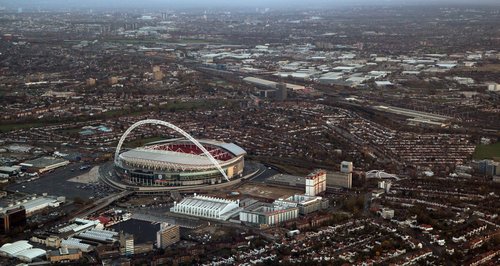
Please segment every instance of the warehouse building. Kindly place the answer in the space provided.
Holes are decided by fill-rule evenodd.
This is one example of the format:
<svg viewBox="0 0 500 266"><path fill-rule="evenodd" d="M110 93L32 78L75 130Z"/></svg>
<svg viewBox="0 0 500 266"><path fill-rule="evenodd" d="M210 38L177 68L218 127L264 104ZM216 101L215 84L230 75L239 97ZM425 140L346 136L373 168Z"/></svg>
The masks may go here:
<svg viewBox="0 0 500 266"><path fill-rule="evenodd" d="M74 236L76 238L84 240L88 242L94 243L105 244L111 244L118 241L118 237L119 233L114 231L104 230L94 228L80 233Z"/></svg>
<svg viewBox="0 0 500 266"><path fill-rule="evenodd" d="M46 251L42 249L38 248L32 248L30 249L24 250L20 252L16 253L15 257L22 261L27 262L31 262L36 258L41 257L45 257L46 255Z"/></svg>
<svg viewBox="0 0 500 266"><path fill-rule="evenodd" d="M193 216L213 219L222 220L227 220L234 215L240 210L239 205L239 201L236 201L219 198L197 195L196 194L192 197L186 198L179 203L174 202L174 206L170 210L171 212Z"/></svg>
<svg viewBox="0 0 500 266"><path fill-rule="evenodd" d="M71 249L78 249L82 251L83 252L89 252L93 250L94 248L93 246L82 242L82 240L74 238L67 238L69 239L62 240L61 243L61 247Z"/></svg>
<svg viewBox="0 0 500 266"><path fill-rule="evenodd" d="M17 258L25 262L32 262L34 258L45 256L46 252L44 249L35 248L25 240L21 240L13 243L7 243L0 247L0 256L13 258Z"/></svg>
<svg viewBox="0 0 500 266"><path fill-rule="evenodd" d="M46 196L38 197L32 196L34 197L24 199L10 204L8 206L4 206L0 209L0 213L6 212L7 210L14 209L22 207L25 208L26 216L30 216L36 212L37 212L50 207L55 208L60 206L60 204L65 202L65 197L52 197Z"/></svg>
<svg viewBox="0 0 500 266"><path fill-rule="evenodd" d="M32 248L33 246L30 244L25 240L21 240L13 243L7 243L0 247L0 256L7 257L15 257L15 254L22 251Z"/></svg>
<svg viewBox="0 0 500 266"><path fill-rule="evenodd" d="M68 165L70 162L66 160L60 158L48 157L42 157L32 160L30 160L20 164L21 166L29 172L34 172L43 173L60 167Z"/></svg>

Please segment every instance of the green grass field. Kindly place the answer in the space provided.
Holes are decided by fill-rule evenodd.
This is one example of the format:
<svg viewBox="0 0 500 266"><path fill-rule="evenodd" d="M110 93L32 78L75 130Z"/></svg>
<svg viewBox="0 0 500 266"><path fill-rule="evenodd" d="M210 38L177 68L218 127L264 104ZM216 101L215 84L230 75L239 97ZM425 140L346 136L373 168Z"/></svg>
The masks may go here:
<svg viewBox="0 0 500 266"><path fill-rule="evenodd" d="M166 138L158 136L157 137L153 137L142 139L135 140L130 142L124 143L124 147L130 148L134 148L138 147L143 146L147 143L152 142L163 140L167 139Z"/></svg>
<svg viewBox="0 0 500 266"><path fill-rule="evenodd" d="M473 154L473 158L476 159L495 159L496 161L500 161L500 142L498 142L493 144L487 145L478 145L475 150Z"/></svg>
<svg viewBox="0 0 500 266"><path fill-rule="evenodd" d="M47 125L48 123L35 122L33 123L14 124L1 124L0 127L0 132L8 132L14 130L32 128L39 127Z"/></svg>

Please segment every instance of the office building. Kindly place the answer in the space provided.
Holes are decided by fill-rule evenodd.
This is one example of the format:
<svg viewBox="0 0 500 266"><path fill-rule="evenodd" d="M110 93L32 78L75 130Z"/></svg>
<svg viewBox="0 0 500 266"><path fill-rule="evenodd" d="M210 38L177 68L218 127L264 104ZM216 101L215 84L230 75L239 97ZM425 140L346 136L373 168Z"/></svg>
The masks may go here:
<svg viewBox="0 0 500 266"><path fill-rule="evenodd" d="M319 210L328 208L329 204L328 199L324 199L321 197L302 195L294 195L284 199L279 199L275 201L275 205L282 206L287 205L293 207L298 207L300 215L306 215L315 212Z"/></svg>
<svg viewBox="0 0 500 266"><path fill-rule="evenodd" d="M18 207L6 210L4 212L0 211L0 234L6 234L10 232L15 229L21 229L25 227L26 225L26 212L25 208L21 206L22 207Z"/></svg>
<svg viewBox="0 0 500 266"><path fill-rule="evenodd" d="M277 90L275 96L277 101L285 101L287 98L287 87L286 83L279 83L275 85Z"/></svg>
<svg viewBox="0 0 500 266"><path fill-rule="evenodd" d="M164 249L169 246L180 241L180 227L177 225L173 225L166 223L161 223L160 228L160 229L157 233L157 247L163 249Z"/></svg>
<svg viewBox="0 0 500 266"><path fill-rule="evenodd" d="M263 226L270 226L279 224L286 221L292 220L297 218L299 214L299 209L296 204L289 204L291 203L281 204L280 202L276 202L272 204L264 203L255 204L244 210L239 213L240 221L246 223Z"/></svg>
<svg viewBox="0 0 500 266"><path fill-rule="evenodd" d="M329 172L326 177L326 181L327 187L339 187L348 188L348 189L352 188L352 173L333 172Z"/></svg>
<svg viewBox="0 0 500 266"><path fill-rule="evenodd" d="M305 194L308 196L315 196L326 191L326 171L322 170L315 170L315 171L307 176L305 180L305 185L306 189Z"/></svg>
<svg viewBox="0 0 500 266"><path fill-rule="evenodd" d="M120 251L121 255L125 255L127 256L132 255L136 252L134 252L135 248L134 243L134 236L129 234L124 234L122 231L120 234Z"/></svg>

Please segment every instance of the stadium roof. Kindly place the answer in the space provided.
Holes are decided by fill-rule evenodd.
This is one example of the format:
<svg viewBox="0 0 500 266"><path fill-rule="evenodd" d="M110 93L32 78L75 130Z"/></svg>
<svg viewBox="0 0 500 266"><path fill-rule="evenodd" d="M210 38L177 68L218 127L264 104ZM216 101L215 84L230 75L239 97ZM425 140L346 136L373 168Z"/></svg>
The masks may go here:
<svg viewBox="0 0 500 266"><path fill-rule="evenodd" d="M202 140L200 141L202 144L205 143L218 146L228 151L236 156L245 155L247 154L246 151L237 145L233 143L229 143L221 142L213 140Z"/></svg>
<svg viewBox="0 0 500 266"><path fill-rule="evenodd" d="M13 243L8 243L3 245L0 249L0 254L5 254L8 256L13 257L16 253L32 248L32 245L28 243L29 242L25 240L21 240Z"/></svg>
<svg viewBox="0 0 500 266"><path fill-rule="evenodd" d="M137 148L120 154L120 157L126 161L129 160L134 160L140 158L144 160L148 160L168 163L188 165L212 165L211 161L204 155L198 155L182 153L170 151L156 150L148 150L140 148ZM216 160L220 163L223 161Z"/></svg>

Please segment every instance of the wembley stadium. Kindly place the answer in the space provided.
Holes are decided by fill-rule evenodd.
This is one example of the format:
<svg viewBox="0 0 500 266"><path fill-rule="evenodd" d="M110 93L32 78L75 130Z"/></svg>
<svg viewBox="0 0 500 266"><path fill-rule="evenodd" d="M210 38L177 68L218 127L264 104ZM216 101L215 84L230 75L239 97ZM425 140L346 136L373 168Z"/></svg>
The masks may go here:
<svg viewBox="0 0 500 266"><path fill-rule="evenodd" d="M245 150L233 143L228 143L212 140L198 140L181 138L149 143L144 146L128 150L119 154L119 148L115 157L115 172L119 179L124 183L139 186L162 186L171 187L201 185L209 185L221 183L242 176L244 168L244 157L246 154Z"/></svg>

